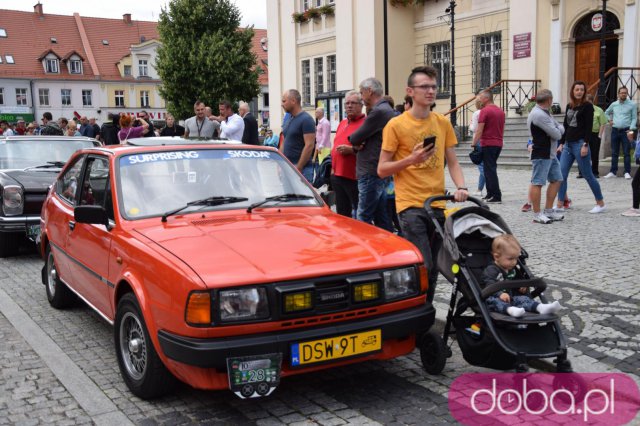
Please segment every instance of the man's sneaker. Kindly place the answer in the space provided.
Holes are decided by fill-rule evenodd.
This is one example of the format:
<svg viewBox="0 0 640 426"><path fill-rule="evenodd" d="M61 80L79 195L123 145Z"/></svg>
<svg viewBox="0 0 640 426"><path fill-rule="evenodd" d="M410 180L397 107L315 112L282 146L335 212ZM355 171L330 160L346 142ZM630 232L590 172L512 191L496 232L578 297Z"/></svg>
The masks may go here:
<svg viewBox="0 0 640 426"><path fill-rule="evenodd" d="M563 208L565 209L569 209L571 208L572 200L566 197L563 203Z"/></svg>
<svg viewBox="0 0 640 426"><path fill-rule="evenodd" d="M487 203L495 204L499 204L501 203L501 199L494 197L489 197L491 198L486 198L485 201Z"/></svg>
<svg viewBox="0 0 640 426"><path fill-rule="evenodd" d="M565 212L565 208L563 207L554 207L553 210L556 213L564 214Z"/></svg>
<svg viewBox="0 0 640 426"><path fill-rule="evenodd" d="M603 177L606 179L610 179L608 178L616 177L616 174L615 174L611 172L608 173L608 174Z"/></svg>
<svg viewBox="0 0 640 426"><path fill-rule="evenodd" d="M625 173L624 176L625 179L632 179L632 175L631 177L630 173Z"/></svg>
<svg viewBox="0 0 640 426"><path fill-rule="evenodd" d="M543 213L541 212L534 215L533 222L536 223L544 224L548 224L552 223L552 220Z"/></svg>
<svg viewBox="0 0 640 426"><path fill-rule="evenodd" d="M563 214L558 212L553 209L545 209L543 214L551 220L554 221L561 221L565 218Z"/></svg>
<svg viewBox="0 0 640 426"><path fill-rule="evenodd" d="M630 209L626 211L621 214L622 216L631 217L640 217L640 209L638 209L630 208Z"/></svg>
<svg viewBox="0 0 640 426"><path fill-rule="evenodd" d="M521 211L524 212L528 212L532 210L532 205L528 202L527 202L521 207Z"/></svg>
<svg viewBox="0 0 640 426"><path fill-rule="evenodd" d="M589 213L596 214L605 212L607 209L606 205L601 206L597 205L589 211Z"/></svg>
<svg viewBox="0 0 640 426"><path fill-rule="evenodd" d="M480 190L481 191L477 191L472 194L475 197L482 197L482 191Z"/></svg>

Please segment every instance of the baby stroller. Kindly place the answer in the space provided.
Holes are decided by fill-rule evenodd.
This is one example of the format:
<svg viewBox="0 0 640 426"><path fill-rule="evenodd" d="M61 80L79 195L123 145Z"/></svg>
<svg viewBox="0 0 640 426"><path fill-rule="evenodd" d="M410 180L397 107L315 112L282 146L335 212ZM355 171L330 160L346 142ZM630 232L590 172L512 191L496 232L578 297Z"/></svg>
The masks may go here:
<svg viewBox="0 0 640 426"><path fill-rule="evenodd" d="M481 200L471 197L467 199L477 205L462 208L449 214L444 224L444 229L438 221L431 206L436 201L453 201L453 196L430 197L425 203L425 208L443 242L437 261L438 270L453 286L442 341L432 341L430 345L423 345L421 356L427 372L437 374L441 372L451 352L447 344L450 334L454 333L465 360L472 365L502 370L528 371L528 360L555 357L556 372L572 372L571 364L567 357L567 343L561 330L559 317L554 314L545 315L527 312L524 316L517 318L490 311L483 300L500 289L527 287L532 288L531 297L547 304L544 292L546 285L544 280L533 275L526 265L527 253L523 248L517 264L518 274L523 279L503 281L481 288L480 279L483 269L492 261L491 244L494 237L504 233L512 234L509 228L498 214L491 212Z"/></svg>

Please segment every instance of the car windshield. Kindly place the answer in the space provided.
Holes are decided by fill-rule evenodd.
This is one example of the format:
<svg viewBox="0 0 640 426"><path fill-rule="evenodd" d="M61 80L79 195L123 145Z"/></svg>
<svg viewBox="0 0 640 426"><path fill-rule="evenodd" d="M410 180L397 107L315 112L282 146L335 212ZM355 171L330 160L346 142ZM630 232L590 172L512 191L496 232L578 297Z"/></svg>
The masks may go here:
<svg viewBox="0 0 640 426"><path fill-rule="evenodd" d="M321 202L312 188L278 152L257 150L219 148L215 149L185 150L148 152L123 156L119 160L119 195L122 215L128 219L135 219L158 216L194 203L180 211L184 213L205 210L246 209L251 205L282 194L299 194L303 196L267 202L259 208L267 208L275 206L320 206ZM211 197L236 197L232 202L193 203Z"/></svg>
<svg viewBox="0 0 640 426"><path fill-rule="evenodd" d="M0 169L23 169L42 166L42 170L60 168L57 164L63 165L71 156L77 150L94 146L92 142L87 140L74 140L65 138L55 139L18 139L4 140L0 141Z"/></svg>

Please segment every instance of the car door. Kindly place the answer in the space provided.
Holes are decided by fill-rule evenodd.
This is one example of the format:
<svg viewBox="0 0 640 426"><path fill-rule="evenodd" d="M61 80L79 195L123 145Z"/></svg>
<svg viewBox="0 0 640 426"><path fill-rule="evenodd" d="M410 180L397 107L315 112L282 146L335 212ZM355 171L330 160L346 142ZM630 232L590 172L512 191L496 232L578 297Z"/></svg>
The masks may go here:
<svg viewBox="0 0 640 426"><path fill-rule="evenodd" d="M114 224L110 179L109 160L106 156L94 155L89 155L87 159L80 185L78 201L77 206L88 205L95 205L104 207L110 216L111 225L78 223L72 220L68 229L67 246L67 252L71 259L70 268L74 280L77 284L86 300L105 316L111 319L111 309L109 299L109 287L114 285L108 281L109 263L109 255L112 239L111 228Z"/></svg>
<svg viewBox="0 0 640 426"><path fill-rule="evenodd" d="M77 203L78 191L78 180L80 179L86 156L82 155L75 158L72 163L59 177L51 190L56 193L45 206L47 219L47 232L49 243L53 252L58 273L62 280L78 291L73 278L70 267L71 259L67 252L67 242L70 224L73 220L73 209Z"/></svg>

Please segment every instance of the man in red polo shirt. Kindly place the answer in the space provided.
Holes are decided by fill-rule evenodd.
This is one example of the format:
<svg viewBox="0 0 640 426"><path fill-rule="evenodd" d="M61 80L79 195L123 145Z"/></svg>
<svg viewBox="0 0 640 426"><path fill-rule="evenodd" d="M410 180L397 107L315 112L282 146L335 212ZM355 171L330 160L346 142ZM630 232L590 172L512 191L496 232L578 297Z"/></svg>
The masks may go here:
<svg viewBox="0 0 640 426"><path fill-rule="evenodd" d="M503 146L503 138L505 122L505 113L497 106L493 102L493 95L490 90L483 90L478 95L478 100L482 103L483 107L480 113L478 121L478 126L473 138L472 147L479 143L482 148L483 162L487 193L484 198L487 203L501 203L502 197L497 172L497 161Z"/></svg>
<svg viewBox="0 0 640 426"><path fill-rule="evenodd" d="M348 117L341 121L337 129L331 154L332 165L331 178L331 185L336 195L336 205L337 213L349 217L353 217L353 212L357 210L358 200L358 190L356 174L356 157L352 144L348 141L348 137L363 124L365 116L362 112L363 104L360 93L356 91L351 91L346 94L345 101L345 110Z"/></svg>

